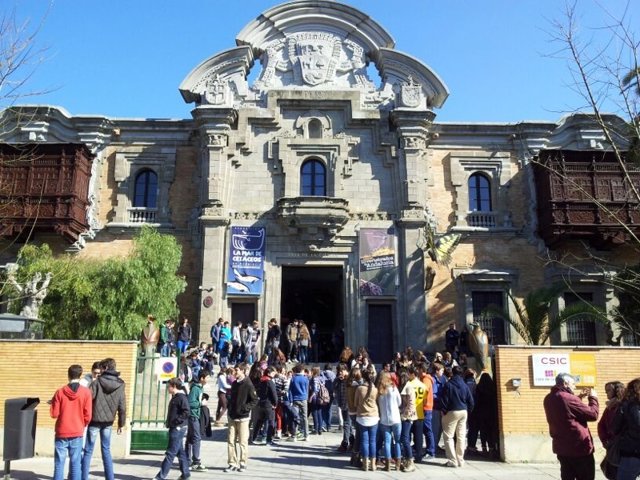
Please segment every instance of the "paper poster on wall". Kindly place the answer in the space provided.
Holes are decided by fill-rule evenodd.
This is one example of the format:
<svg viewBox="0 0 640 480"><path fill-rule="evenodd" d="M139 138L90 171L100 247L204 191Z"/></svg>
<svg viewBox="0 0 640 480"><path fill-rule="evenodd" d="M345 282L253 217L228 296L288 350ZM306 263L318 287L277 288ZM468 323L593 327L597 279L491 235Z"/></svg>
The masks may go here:
<svg viewBox="0 0 640 480"><path fill-rule="evenodd" d="M594 386L596 381L596 371L595 358L594 354L581 352L563 353L550 353L532 354L533 380L533 386L546 386L550 387L555 385L555 377L560 373L570 373L576 380L576 386L583 387Z"/></svg>
<svg viewBox="0 0 640 480"><path fill-rule="evenodd" d="M226 289L227 295L261 295L263 290L264 276L265 241L266 232L264 227L245 227L231 226L231 234Z"/></svg>
<svg viewBox="0 0 640 480"><path fill-rule="evenodd" d="M359 254L360 258L359 273L359 292L361 296L396 295L397 279L396 240L394 227L386 229L361 229L359 233Z"/></svg>
<svg viewBox="0 0 640 480"><path fill-rule="evenodd" d="M583 387L590 387L595 386L596 380L596 372L595 355L591 353L579 352L572 352L570 355L570 362L571 368L570 372L576 379L576 386Z"/></svg>

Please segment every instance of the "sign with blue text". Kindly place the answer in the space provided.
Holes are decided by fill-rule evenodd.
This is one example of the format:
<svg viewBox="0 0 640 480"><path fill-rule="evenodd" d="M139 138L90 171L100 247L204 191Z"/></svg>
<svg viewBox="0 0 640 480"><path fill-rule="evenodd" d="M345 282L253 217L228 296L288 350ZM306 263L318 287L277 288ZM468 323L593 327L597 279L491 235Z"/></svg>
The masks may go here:
<svg viewBox="0 0 640 480"><path fill-rule="evenodd" d="M265 242L266 232L264 227L245 227L231 226L231 234L230 249L227 273L226 291L227 295L261 295L263 290L264 274Z"/></svg>

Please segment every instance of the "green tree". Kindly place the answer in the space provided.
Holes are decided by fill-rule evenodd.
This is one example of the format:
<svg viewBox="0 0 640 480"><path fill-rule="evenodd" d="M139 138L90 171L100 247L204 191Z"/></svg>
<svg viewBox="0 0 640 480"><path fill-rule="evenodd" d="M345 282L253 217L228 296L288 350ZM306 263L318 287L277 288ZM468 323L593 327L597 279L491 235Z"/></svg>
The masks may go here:
<svg viewBox="0 0 640 480"><path fill-rule="evenodd" d="M20 249L18 281L23 282L30 278L37 272L52 272L53 276L47 296L40 311L40 316L45 322L45 337L65 339L101 339L110 340L137 339L149 313L161 318L175 317L178 313L176 298L186 287L186 281L176 274L182 257L181 248L174 237L158 233L155 229L144 226L134 240L134 247L130 256L99 261L83 259L70 255L54 258L49 247L28 245Z"/></svg>
<svg viewBox="0 0 640 480"><path fill-rule="evenodd" d="M553 315L552 308L558 297L567 287L561 283L547 287L543 287L529 293L520 305L509 291L507 294L517 315L512 317L508 308L504 309L491 305L484 310L482 314L492 317L497 317L509 323L526 343L530 345L542 345L546 343L551 335L565 323L571 320L587 316L596 320L605 321L606 318L602 312L590 304L583 302L576 303L568 306L557 314Z"/></svg>

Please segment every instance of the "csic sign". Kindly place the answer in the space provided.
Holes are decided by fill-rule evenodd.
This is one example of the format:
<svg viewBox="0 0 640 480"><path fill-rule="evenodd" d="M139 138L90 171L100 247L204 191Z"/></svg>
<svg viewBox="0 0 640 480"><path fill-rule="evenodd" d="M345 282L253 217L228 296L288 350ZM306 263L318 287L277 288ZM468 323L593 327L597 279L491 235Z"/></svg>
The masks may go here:
<svg viewBox="0 0 640 480"><path fill-rule="evenodd" d="M555 377L560 373L570 373L576 380L577 387L587 387L594 386L596 382L596 372L595 357L592 353L584 352L560 353L551 353L532 354L533 380L533 386L555 386Z"/></svg>
<svg viewBox="0 0 640 480"><path fill-rule="evenodd" d="M533 386L551 386L555 385L555 377L560 373L570 373L570 355L562 353L545 353L541 354L532 354L533 376Z"/></svg>

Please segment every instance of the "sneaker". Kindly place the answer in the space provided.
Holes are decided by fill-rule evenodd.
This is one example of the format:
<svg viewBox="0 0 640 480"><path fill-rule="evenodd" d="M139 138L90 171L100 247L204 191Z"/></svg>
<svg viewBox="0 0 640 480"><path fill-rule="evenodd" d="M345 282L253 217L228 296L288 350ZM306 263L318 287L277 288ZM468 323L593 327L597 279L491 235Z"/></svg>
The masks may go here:
<svg viewBox="0 0 640 480"><path fill-rule="evenodd" d="M238 468L237 470L238 472L242 472L246 471L246 465L241 464Z"/></svg>
<svg viewBox="0 0 640 480"><path fill-rule="evenodd" d="M322 432L328 432L328 431L327 427L323 426L321 429Z"/></svg>
<svg viewBox="0 0 640 480"><path fill-rule="evenodd" d="M235 472L238 471L238 467L237 467L233 465L229 465L228 467L223 470L223 472L227 473L231 472Z"/></svg>
<svg viewBox="0 0 640 480"><path fill-rule="evenodd" d="M294 436L292 436L287 438L287 441L292 442L297 442L297 438Z"/></svg>
<svg viewBox="0 0 640 480"><path fill-rule="evenodd" d="M191 478L190 476L186 477L183 475L182 475L177 479L180 480L187 480Z"/></svg>
<svg viewBox="0 0 640 480"><path fill-rule="evenodd" d="M308 441L308 437L307 436L303 436L301 439L301 441L306 441L304 442Z"/></svg>
<svg viewBox="0 0 640 480"><path fill-rule="evenodd" d="M445 464L445 467L456 468L458 467L458 464L451 461L447 461Z"/></svg>
<svg viewBox="0 0 640 480"><path fill-rule="evenodd" d="M268 445L273 447L278 446L278 443L274 440L272 440L272 441L268 443Z"/></svg>
<svg viewBox="0 0 640 480"><path fill-rule="evenodd" d="M205 466L200 463L199 463L195 465L190 469L193 471L206 471L207 469Z"/></svg>

